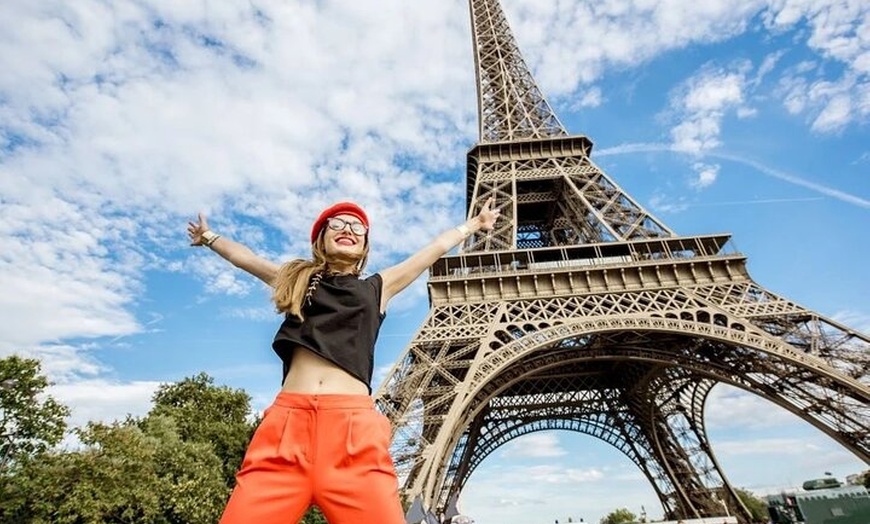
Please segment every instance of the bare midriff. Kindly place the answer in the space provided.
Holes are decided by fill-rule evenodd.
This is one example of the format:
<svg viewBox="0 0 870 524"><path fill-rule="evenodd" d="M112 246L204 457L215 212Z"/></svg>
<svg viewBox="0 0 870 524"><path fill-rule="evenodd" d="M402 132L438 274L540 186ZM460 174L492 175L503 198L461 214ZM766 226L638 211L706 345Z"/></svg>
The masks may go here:
<svg viewBox="0 0 870 524"><path fill-rule="evenodd" d="M369 395L368 387L361 381L331 362L302 347L297 346L294 351L292 360L288 374L283 383L282 391L309 394L356 394Z"/></svg>

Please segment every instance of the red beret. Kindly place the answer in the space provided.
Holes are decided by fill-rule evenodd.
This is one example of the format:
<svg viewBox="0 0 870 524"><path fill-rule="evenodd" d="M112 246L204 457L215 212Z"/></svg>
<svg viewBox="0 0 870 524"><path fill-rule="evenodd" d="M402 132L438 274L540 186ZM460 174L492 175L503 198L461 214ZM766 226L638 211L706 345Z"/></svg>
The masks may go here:
<svg viewBox="0 0 870 524"><path fill-rule="evenodd" d="M311 232L311 243L314 244L320 231L323 229L328 218L343 214L351 215L357 217L368 229L369 225L369 220L364 210L359 206L351 202L339 202L323 210L313 224Z"/></svg>

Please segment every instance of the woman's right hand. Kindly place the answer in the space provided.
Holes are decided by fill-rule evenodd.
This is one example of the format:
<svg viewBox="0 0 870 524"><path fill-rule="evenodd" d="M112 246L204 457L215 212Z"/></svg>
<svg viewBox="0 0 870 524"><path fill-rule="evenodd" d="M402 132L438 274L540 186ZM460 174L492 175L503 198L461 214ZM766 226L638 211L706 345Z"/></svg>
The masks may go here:
<svg viewBox="0 0 870 524"><path fill-rule="evenodd" d="M198 213L198 224L191 221L188 222L188 232L191 242L191 246L203 246L203 240L202 236L209 228L205 215L202 213Z"/></svg>
<svg viewBox="0 0 870 524"><path fill-rule="evenodd" d="M213 233L206 235L210 230L205 215L199 212L197 222L188 221L188 233L190 238L191 246L198 246L207 245L216 253L235 266L258 278L270 286L274 286L274 282L279 270L280 266L256 255L246 246L237 242ZM206 244L206 239L203 235L210 237L210 243ZM219 243L214 243L217 239L221 239Z"/></svg>

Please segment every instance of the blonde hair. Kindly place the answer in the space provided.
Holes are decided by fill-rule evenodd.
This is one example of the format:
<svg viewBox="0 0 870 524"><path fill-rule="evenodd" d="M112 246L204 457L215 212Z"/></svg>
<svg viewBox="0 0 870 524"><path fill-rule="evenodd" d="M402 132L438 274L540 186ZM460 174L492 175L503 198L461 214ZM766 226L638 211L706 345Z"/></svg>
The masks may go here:
<svg viewBox="0 0 870 524"><path fill-rule="evenodd" d="M322 229L312 247L312 260L298 259L289 261L281 266L276 276L272 299L278 311L285 314L291 314L303 320L302 308L313 293L321 278L333 273L330 262L334 262L326 253L324 241L324 232ZM364 251L354 265L352 275L359 276L366 264L369 252L368 236L366 234Z"/></svg>

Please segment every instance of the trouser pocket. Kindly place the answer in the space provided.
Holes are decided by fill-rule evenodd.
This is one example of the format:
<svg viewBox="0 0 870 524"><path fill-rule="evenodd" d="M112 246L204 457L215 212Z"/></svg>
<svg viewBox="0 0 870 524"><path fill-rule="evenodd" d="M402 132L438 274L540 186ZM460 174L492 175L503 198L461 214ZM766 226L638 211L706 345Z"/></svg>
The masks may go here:
<svg viewBox="0 0 870 524"><path fill-rule="evenodd" d="M354 463L357 467L368 467L394 474L394 467L389 452L391 433L391 425L389 420L377 411L367 410L352 411L349 419L346 446L347 460Z"/></svg>
<svg viewBox="0 0 870 524"><path fill-rule="evenodd" d="M274 405L267 409L262 420L254 433L242 463L240 474L259 468L269 469L283 465L298 464L304 458L308 444L307 436L311 418L306 410L297 409Z"/></svg>

